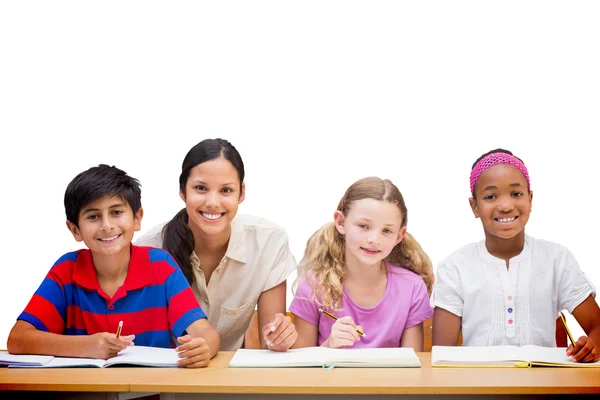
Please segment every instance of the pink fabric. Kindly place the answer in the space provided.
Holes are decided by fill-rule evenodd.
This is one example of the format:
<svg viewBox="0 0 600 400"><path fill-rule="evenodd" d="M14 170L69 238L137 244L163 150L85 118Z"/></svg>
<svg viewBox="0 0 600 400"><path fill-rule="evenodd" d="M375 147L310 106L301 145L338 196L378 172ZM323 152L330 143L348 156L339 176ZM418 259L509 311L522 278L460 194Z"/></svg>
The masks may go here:
<svg viewBox="0 0 600 400"><path fill-rule="evenodd" d="M388 273L388 281L384 295L379 304L372 308L364 308L354 303L344 286L344 296L341 303L341 311L329 311L338 318L345 316L351 316L355 323L362 326L366 336L354 344L353 348L374 348L399 347L402 334L404 330L420 323L433 316L433 311L430 305L426 285L420 276L406 269L392 265L386 262ZM301 318L318 327L318 340L317 345L321 345L329 336L333 325L335 321L319 312L320 306L315 302L310 300L313 292L309 283L303 278L298 287L296 295L290 306L290 311L296 316Z"/></svg>
<svg viewBox="0 0 600 400"><path fill-rule="evenodd" d="M490 167L500 164L509 164L519 169L526 179L529 189L530 187L530 181L527 169L523 162L514 156L503 152L496 152L498 153L493 153L486 156L477 163L471 172L470 179L470 185L471 193L474 194L474 187L481 174Z"/></svg>

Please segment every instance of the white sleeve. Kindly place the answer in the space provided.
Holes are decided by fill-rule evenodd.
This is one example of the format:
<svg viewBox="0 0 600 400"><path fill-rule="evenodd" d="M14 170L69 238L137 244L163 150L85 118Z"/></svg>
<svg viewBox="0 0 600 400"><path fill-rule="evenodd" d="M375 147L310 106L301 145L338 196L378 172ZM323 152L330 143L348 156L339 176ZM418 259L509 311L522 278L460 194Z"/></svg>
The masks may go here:
<svg viewBox="0 0 600 400"><path fill-rule="evenodd" d="M464 301L463 303L462 287L460 283L460 275L457 267L445 261L443 261L438 265L430 303L432 308L439 307L448 311L462 318Z"/></svg>
<svg viewBox="0 0 600 400"><path fill-rule="evenodd" d="M154 227L142 236L135 240L134 244L138 246L146 246L158 248L163 248L163 238L162 231L166 223L163 223Z"/></svg>
<svg viewBox="0 0 600 400"><path fill-rule="evenodd" d="M569 250L565 249L559 256L556 261L561 271L560 278L558 285L559 289L558 296L558 300L559 310L567 309L570 313L586 299L590 294L595 297L596 293L596 289L591 281L581 270L574 256Z"/></svg>
<svg viewBox="0 0 600 400"><path fill-rule="evenodd" d="M287 279L288 277L297 267L295 259L289 247L287 234L281 230L277 235L272 235L265 245L265 246L275 250L275 256L266 280L263 290L264 291L271 289Z"/></svg>

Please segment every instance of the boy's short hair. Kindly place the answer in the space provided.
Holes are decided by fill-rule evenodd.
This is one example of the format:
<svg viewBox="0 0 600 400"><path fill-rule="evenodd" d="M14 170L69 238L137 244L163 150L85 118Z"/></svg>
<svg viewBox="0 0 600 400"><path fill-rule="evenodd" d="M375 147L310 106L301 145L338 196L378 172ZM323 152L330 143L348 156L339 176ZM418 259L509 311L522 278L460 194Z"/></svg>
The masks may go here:
<svg viewBox="0 0 600 400"><path fill-rule="evenodd" d="M67 220L78 226L79 213L88 205L104 196L112 197L117 196L130 205L135 214L141 207L141 186L138 180L126 174L126 172L115 167L104 164L100 164L78 174L68 185L65 192L64 203Z"/></svg>

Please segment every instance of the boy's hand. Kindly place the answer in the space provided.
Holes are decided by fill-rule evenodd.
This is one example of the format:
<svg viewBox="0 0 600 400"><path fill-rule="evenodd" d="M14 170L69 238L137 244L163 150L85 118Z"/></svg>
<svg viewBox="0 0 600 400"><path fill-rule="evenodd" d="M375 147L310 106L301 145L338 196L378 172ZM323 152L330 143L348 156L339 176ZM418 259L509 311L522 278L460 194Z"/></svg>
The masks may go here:
<svg viewBox="0 0 600 400"><path fill-rule="evenodd" d="M600 350L598 345L590 338L585 336L581 336L577 341L574 348L572 344L567 348L566 355L572 357L575 362L583 362L581 363L595 362L600 360Z"/></svg>
<svg viewBox="0 0 600 400"><path fill-rule="evenodd" d="M262 331L263 337L269 349L273 351L287 351L294 343L298 336L295 326L291 321L291 318L281 313L277 313L269 323L262 327Z"/></svg>
<svg viewBox="0 0 600 400"><path fill-rule="evenodd" d="M323 344L324 346L332 348L340 348L355 345L353 344L361 339L357 331L359 328L362 332L362 327L355 324L353 320L350 316L344 316L346 317L338 318L332 327L330 335L327 340Z"/></svg>
<svg viewBox="0 0 600 400"><path fill-rule="evenodd" d="M98 359L107 359L116 356L121 351L125 349L129 346L134 345L133 340L136 335L120 336L118 339L114 333L102 332L89 336L91 343L87 357Z"/></svg>
<svg viewBox="0 0 600 400"><path fill-rule="evenodd" d="M204 338L200 337L193 338L189 335L184 335L177 339L180 344L176 349L181 359L177 362L180 367L193 368L205 367L209 364L210 358L210 350L208 344Z"/></svg>

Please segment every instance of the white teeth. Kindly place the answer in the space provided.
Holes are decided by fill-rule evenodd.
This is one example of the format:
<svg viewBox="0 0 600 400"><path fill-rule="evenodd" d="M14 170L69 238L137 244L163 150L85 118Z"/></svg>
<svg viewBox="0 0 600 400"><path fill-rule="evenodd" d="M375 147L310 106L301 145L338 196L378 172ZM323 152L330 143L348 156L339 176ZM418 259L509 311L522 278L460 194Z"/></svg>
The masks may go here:
<svg viewBox="0 0 600 400"><path fill-rule="evenodd" d="M117 238L118 238L119 235L114 235L116 236L105 238L99 238L99 240L104 241L111 241Z"/></svg>
<svg viewBox="0 0 600 400"><path fill-rule="evenodd" d="M516 218L517 217L512 217L510 218L502 218L496 219L500 222L504 222L505 223L514 221Z"/></svg>
<svg viewBox="0 0 600 400"><path fill-rule="evenodd" d="M206 218L211 220L215 220L221 217L223 215L221 214L214 214L202 213L202 215Z"/></svg>

